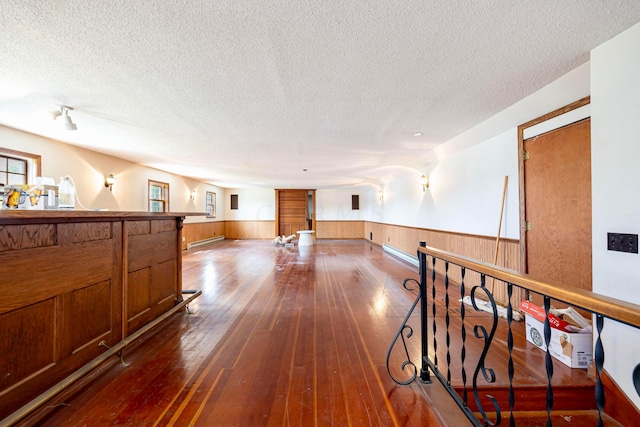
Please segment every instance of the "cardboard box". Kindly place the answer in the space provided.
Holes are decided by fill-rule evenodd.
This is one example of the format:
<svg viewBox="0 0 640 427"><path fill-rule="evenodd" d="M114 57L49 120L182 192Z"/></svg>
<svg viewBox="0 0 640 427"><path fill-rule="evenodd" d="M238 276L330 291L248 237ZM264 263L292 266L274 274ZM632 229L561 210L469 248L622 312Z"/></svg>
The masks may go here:
<svg viewBox="0 0 640 427"><path fill-rule="evenodd" d="M539 321L544 323L545 317L548 317L551 327L557 329L567 332L580 332L580 328L573 325L551 312L545 314L544 308L538 306L527 300L521 300L520 309L526 314L530 315Z"/></svg>
<svg viewBox="0 0 640 427"><path fill-rule="evenodd" d="M33 210L54 209L58 209L58 187L46 185L5 185L2 200L2 209L22 209Z"/></svg>
<svg viewBox="0 0 640 427"><path fill-rule="evenodd" d="M549 348L549 352L552 356L571 368L587 368L591 362L593 354L592 334L590 332L584 333L572 333L560 330L552 327ZM544 323L537 319L529 313L525 313L526 333L526 339L544 351L548 350L544 340Z"/></svg>

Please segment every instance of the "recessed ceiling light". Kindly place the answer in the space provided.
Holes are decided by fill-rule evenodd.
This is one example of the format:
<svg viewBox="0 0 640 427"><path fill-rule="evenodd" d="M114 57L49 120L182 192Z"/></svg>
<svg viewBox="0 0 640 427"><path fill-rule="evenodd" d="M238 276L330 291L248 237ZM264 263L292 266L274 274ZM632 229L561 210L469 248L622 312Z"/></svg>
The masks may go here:
<svg viewBox="0 0 640 427"><path fill-rule="evenodd" d="M414 135L412 136L417 137L421 136L424 134L421 132L416 132L412 134Z"/></svg>

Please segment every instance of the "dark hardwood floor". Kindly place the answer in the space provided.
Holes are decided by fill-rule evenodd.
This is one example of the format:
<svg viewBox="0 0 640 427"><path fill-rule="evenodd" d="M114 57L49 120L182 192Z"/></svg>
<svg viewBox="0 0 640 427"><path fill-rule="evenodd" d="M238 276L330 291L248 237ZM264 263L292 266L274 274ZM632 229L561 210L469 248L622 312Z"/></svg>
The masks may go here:
<svg viewBox="0 0 640 427"><path fill-rule="evenodd" d="M190 305L190 313L179 313L126 350L124 356L126 367L116 357L80 383L61 394L44 409L25 421L23 425L68 426L384 426L467 425L467 421L450 408L449 397L440 395L438 389L416 383L398 387L389 377L386 367L387 348L415 296L401 286L405 278L417 278L417 268L386 254L378 247L364 240L344 241L319 241L312 247L277 247L268 241L225 241L184 252L183 261L183 288L203 290L203 294ZM522 322L516 339L524 348L515 355L524 362L515 379L519 384L537 387L546 385L541 351L526 346ZM557 365L558 381L592 383L585 370L573 370ZM418 361L420 338L414 337L408 345L413 358ZM506 370L504 354L494 355L493 365ZM401 366L400 355L394 352L394 366ZM468 357L472 359L477 348L470 344ZM472 314L481 319L485 314Z"/></svg>

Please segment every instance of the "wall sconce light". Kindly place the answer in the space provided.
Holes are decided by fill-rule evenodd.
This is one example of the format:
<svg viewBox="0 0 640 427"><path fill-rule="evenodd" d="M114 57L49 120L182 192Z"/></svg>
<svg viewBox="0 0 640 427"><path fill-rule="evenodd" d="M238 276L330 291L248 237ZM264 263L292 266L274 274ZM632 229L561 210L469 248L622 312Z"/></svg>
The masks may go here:
<svg viewBox="0 0 640 427"><path fill-rule="evenodd" d="M112 187L116 182L116 178L111 174L106 177L105 178L105 184L104 182L105 187L108 187L110 191L112 191Z"/></svg>
<svg viewBox="0 0 640 427"><path fill-rule="evenodd" d="M422 186L423 192L427 191L426 190L429 186L429 182L428 177L425 176L427 175L422 175L420 179L420 182Z"/></svg>
<svg viewBox="0 0 640 427"><path fill-rule="evenodd" d="M194 201L196 196L196 190L192 190L190 194L190 199Z"/></svg>
<svg viewBox="0 0 640 427"><path fill-rule="evenodd" d="M384 198L383 193L383 191L381 190L379 190L379 194L378 192L380 202L382 202Z"/></svg>
<svg viewBox="0 0 640 427"><path fill-rule="evenodd" d="M61 105L58 110L50 111L49 113L52 119L56 120L59 116L64 126L67 130L77 130L77 125L73 122L71 118L68 114L69 111L74 109L71 107Z"/></svg>

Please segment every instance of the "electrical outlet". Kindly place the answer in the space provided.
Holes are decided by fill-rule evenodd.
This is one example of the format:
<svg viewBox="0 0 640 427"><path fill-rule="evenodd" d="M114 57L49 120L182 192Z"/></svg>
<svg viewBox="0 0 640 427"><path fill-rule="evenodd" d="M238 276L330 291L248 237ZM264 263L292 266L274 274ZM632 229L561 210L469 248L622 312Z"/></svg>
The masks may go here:
<svg viewBox="0 0 640 427"><path fill-rule="evenodd" d="M607 233L608 250L632 253L638 253L638 234Z"/></svg>

